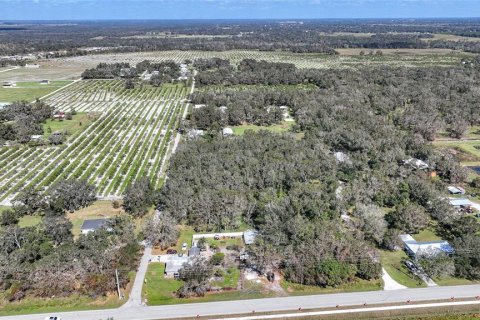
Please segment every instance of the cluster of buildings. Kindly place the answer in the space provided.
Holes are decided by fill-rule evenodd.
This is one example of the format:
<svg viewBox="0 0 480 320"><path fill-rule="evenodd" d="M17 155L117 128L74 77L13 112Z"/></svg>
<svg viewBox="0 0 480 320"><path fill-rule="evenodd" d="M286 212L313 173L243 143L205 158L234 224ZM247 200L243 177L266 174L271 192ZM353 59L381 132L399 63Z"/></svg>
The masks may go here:
<svg viewBox="0 0 480 320"><path fill-rule="evenodd" d="M200 256L202 251L200 247L198 247L198 241L202 238L220 239L221 238L242 238L245 245L249 245L253 244L258 233L254 230L248 230L244 232L221 233L213 234L199 234L193 235L192 240L192 247L188 250L186 255L181 254L179 255L168 255L165 260L165 276L171 278L177 278L179 275L179 270L183 268L184 264L189 263L191 259L197 256Z"/></svg>

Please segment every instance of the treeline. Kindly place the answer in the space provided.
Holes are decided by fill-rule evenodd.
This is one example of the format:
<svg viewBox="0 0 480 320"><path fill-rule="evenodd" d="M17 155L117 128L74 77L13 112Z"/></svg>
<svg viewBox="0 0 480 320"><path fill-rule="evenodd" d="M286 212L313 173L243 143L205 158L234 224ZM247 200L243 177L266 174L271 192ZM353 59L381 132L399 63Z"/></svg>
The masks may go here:
<svg viewBox="0 0 480 320"><path fill-rule="evenodd" d="M9 28L0 31L3 45L0 49L0 55L8 55L43 52L49 57L81 55L109 52L126 52L182 50L222 51L240 49L271 51L278 50L332 54L336 54L335 48L365 48L369 49L388 48L439 48L458 49L474 52L480 52L479 42L441 40L423 41L437 33L441 33L468 36L472 37L480 33L480 23L478 19L470 20L393 20L389 21L381 20L303 21L303 23L284 23L280 21L210 22L178 24L153 21L124 23L84 22L60 27L43 24L32 24L21 29Z"/></svg>
<svg viewBox="0 0 480 320"><path fill-rule="evenodd" d="M48 119L52 117L54 109L41 101L36 101L35 103L17 102L7 105L0 109L0 146L6 141L16 141L22 143L26 143L30 141L32 135L43 135L43 129L42 124Z"/></svg>
<svg viewBox="0 0 480 320"><path fill-rule="evenodd" d="M192 114L192 125L202 128L209 127L213 124L226 125L233 125L241 123L275 123L275 106L289 106L296 120L296 129L304 131L319 125L330 126L320 115L351 109L359 110L368 106L368 112L386 118L398 127L415 133L427 140L432 140L438 132L444 131L455 139L461 137L470 125L480 124L480 111L475 103L480 97L476 88L480 83L479 71L480 59L476 57L467 63L449 67L390 67L364 68L357 70L336 69L332 70L306 69L297 69L294 65L244 60L236 67L222 63L220 67L212 67L198 74L196 81L205 86L212 85L242 85L244 87L219 90L207 87L191 96L195 104L207 104L205 108L195 109ZM263 84L310 84L298 88L292 87L266 88Z"/></svg>
<svg viewBox="0 0 480 320"><path fill-rule="evenodd" d="M451 154L434 148L429 142L443 129L453 137L463 134L467 126L478 124L480 114L476 105L480 75L475 63L452 67L395 68L384 67L356 70L301 70L306 74L322 79L322 85L306 90L297 86L289 90L269 89L254 86L234 94L227 90L213 98L208 90L193 97L210 105L192 113L195 120L202 111L205 119L212 110L219 110L221 105L239 105L246 94L262 96L265 110L270 103L286 103L292 109L296 122L293 130L305 133L300 141L296 135L246 132L244 136L227 138L213 134L206 139L198 139L181 146L173 159L159 204L164 211L202 231L216 231L237 228L242 220L260 232L251 253L252 264L263 271L280 270L290 282L334 287L357 278L374 279L380 276L377 248L392 250L401 246L398 235L402 233L416 233L434 225L438 234L450 241L456 251L451 256L445 255L418 261L432 278L454 275L471 279L480 279L480 250L479 223L473 218L463 216L444 199L447 184L466 182L467 174ZM261 61L236 68L220 67L201 72L220 74L219 70L231 69L229 73L249 72L252 79L260 78L272 68ZM424 160L429 169L421 169L405 161L412 158ZM435 172L437 178L431 179L428 172Z"/></svg>
<svg viewBox="0 0 480 320"><path fill-rule="evenodd" d="M49 297L55 296L62 297L72 294L87 294L91 296L103 295L116 290L115 269L120 269L126 271L135 270L138 258L139 246L134 236L134 224L129 216L119 216L108 220L106 228L75 238L72 233L72 224L66 216L67 212L76 210L88 206L96 199L95 188L83 181L71 180L61 180L46 193L31 189L22 190L13 201L13 209L4 210L0 215L0 285L5 294L5 299L11 301L20 300L26 296ZM35 226L25 227L19 225L19 218L32 215L41 216L41 223ZM119 272L119 285L124 288L128 282L128 272Z"/></svg>
<svg viewBox="0 0 480 320"><path fill-rule="evenodd" d="M152 74L149 83L154 86L159 86L163 83L169 83L177 79L181 75L180 68L179 64L173 61L165 61L158 63L153 63L148 60L144 60L136 65L136 71L140 74L146 71L151 74Z"/></svg>
<svg viewBox="0 0 480 320"><path fill-rule="evenodd" d="M197 83L200 85L223 85L227 86L241 84L251 85L255 84L270 85L289 85L307 83L322 84L323 80L309 70L297 69L294 64L269 62L263 60L259 61L252 59L244 59L236 67L216 59L209 65L201 59L198 64L203 71L196 76ZM193 65L197 67L197 60Z"/></svg>
<svg viewBox="0 0 480 320"><path fill-rule="evenodd" d="M198 105L205 105L204 107L194 108L189 116L187 126L203 129L221 128L228 125L233 126L246 123L260 125L269 125L278 123L284 120L284 113L289 110L283 110L279 107L285 107L293 104L292 99L293 95L288 92L289 90L273 90L266 88L237 90L233 89L226 89L219 92L206 90L195 92L192 96L192 103Z"/></svg>
<svg viewBox="0 0 480 320"><path fill-rule="evenodd" d="M122 77L125 78L133 78L137 76L137 71L135 68L131 67L129 63L115 63L111 64L105 63L100 63L94 68L90 69L86 69L82 74L82 78L87 79L113 79Z"/></svg>

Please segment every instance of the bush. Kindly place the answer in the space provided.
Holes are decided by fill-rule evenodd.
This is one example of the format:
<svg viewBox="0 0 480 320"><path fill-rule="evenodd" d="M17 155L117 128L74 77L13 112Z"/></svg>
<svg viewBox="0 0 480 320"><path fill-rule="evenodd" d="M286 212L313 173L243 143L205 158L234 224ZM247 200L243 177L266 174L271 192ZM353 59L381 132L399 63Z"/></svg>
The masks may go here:
<svg viewBox="0 0 480 320"><path fill-rule="evenodd" d="M119 201L115 200L113 201L112 202L112 207L115 209L119 209L120 207L120 205Z"/></svg>
<svg viewBox="0 0 480 320"><path fill-rule="evenodd" d="M211 257L210 262L213 265L221 265L223 263L225 256L225 254L223 253L216 253Z"/></svg>

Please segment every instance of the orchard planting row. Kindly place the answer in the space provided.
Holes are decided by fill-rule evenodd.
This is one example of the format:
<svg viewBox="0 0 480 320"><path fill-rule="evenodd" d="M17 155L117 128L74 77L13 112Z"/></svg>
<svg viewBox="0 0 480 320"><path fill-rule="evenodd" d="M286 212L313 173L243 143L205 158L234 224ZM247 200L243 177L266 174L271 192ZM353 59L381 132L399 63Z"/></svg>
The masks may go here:
<svg viewBox="0 0 480 320"><path fill-rule="evenodd" d="M110 80L91 80L78 82L56 93L46 101L60 111L74 109L78 112L95 112L99 114L98 118L81 132L60 146L31 147L21 146L0 148L0 203L7 204L22 188L29 187L44 189L63 178L72 178L85 179L97 186L98 195L102 197L120 197L128 185L141 176L150 176L154 185L160 185L165 159L169 154L180 116L186 106L187 88L182 85L168 85L157 88L147 86L128 90L124 89L122 81Z"/></svg>

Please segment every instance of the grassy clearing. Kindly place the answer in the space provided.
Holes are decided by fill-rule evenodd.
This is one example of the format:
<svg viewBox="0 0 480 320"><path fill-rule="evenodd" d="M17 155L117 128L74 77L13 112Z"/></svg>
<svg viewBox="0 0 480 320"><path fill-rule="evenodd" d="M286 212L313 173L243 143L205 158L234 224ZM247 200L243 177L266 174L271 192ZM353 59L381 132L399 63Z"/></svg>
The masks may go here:
<svg viewBox="0 0 480 320"><path fill-rule="evenodd" d="M72 120L61 120L63 121L48 119L43 125L44 137L47 138L54 132L58 131L67 133L67 135L75 135L83 130L88 127L88 125L96 119L94 117L90 117L85 113L79 113L73 116L72 115Z"/></svg>
<svg viewBox="0 0 480 320"><path fill-rule="evenodd" d="M67 214L67 218L71 221L73 225L72 232L74 237L78 237L81 232L81 227L84 220L93 219L98 219L109 218L120 214L124 212L122 208L114 209L111 201L96 201L94 204L86 208Z"/></svg>
<svg viewBox="0 0 480 320"><path fill-rule="evenodd" d="M329 287L325 288L317 286L311 286L298 284L289 282L285 280L282 280L281 283L282 288L290 295L298 295L321 294L325 294L345 292L354 292L369 291L382 290L382 284L381 280L374 280L370 281L364 280L358 280L354 282L346 284L336 287Z"/></svg>
<svg viewBox="0 0 480 320"><path fill-rule="evenodd" d="M16 87L8 88L0 87L0 101L8 102L21 101L25 100L30 102L36 99L44 96L56 90L57 90L72 82L70 81L53 81L49 83L51 84L42 85L37 82L17 82Z"/></svg>
<svg viewBox="0 0 480 320"><path fill-rule="evenodd" d="M216 281L212 283L212 286L216 287L227 288L236 288L238 284L240 277L240 270L234 267L229 267L224 274L223 279L223 281Z"/></svg>
<svg viewBox="0 0 480 320"><path fill-rule="evenodd" d="M143 297L147 299L147 305L154 305L179 304L185 303L205 302L250 299L266 297L271 297L273 294L264 291L261 285L247 281L243 290L237 290L218 293L209 293L203 297L183 299L177 298L174 293L182 286L182 282L177 280L169 279L164 279L164 271L165 265L162 263L151 263L148 268L146 276L146 280L142 290Z"/></svg>
<svg viewBox="0 0 480 320"><path fill-rule="evenodd" d="M119 300L117 296L113 294L96 299L90 298L86 296L75 295L67 298L38 298L28 297L19 302L5 302L4 298L4 294L0 293L0 301L4 301L0 303L0 316L16 315L21 314L45 313L52 312L61 312L77 310L104 309L118 307L125 302L123 300Z"/></svg>
<svg viewBox="0 0 480 320"><path fill-rule="evenodd" d="M176 249L180 252L181 252L182 246L183 243L187 243L188 247L191 247L192 243L192 239L193 235L195 232L192 227L186 226L180 226L179 229L180 229L180 233L179 237L177 241Z"/></svg>
<svg viewBox="0 0 480 320"><path fill-rule="evenodd" d="M35 226L41 223L41 217L36 215L32 216L25 216L20 218L19 221L19 226L22 227L22 228Z"/></svg>
<svg viewBox="0 0 480 320"><path fill-rule="evenodd" d="M426 229L417 234L411 235L415 238L414 239L420 242L437 241L442 239L440 237L436 235L434 231L430 229Z"/></svg>
<svg viewBox="0 0 480 320"><path fill-rule="evenodd" d="M447 148L451 150L459 150L464 152L465 154L460 156L463 158L459 158L462 164L467 166L480 164L480 141L458 140L454 140L448 141L437 140L433 144L438 147L443 148Z"/></svg>
<svg viewBox="0 0 480 320"><path fill-rule="evenodd" d="M446 34L433 34L434 38L423 38L422 40L426 41L441 40L453 41L472 42L480 42L480 38L476 37L466 37L458 35Z"/></svg>
<svg viewBox="0 0 480 320"><path fill-rule="evenodd" d="M252 130L256 132L257 132L261 130L265 130L277 133L285 132L289 130L294 123L293 121L289 122L283 122L279 124L270 126L247 125L234 126L232 129L235 135L242 135L244 134L246 130Z"/></svg>
<svg viewBox="0 0 480 320"><path fill-rule="evenodd" d="M382 265L390 276L397 282L409 288L426 287L426 284L408 270L403 263L402 260L408 258L404 251L387 251L381 250L380 255Z"/></svg>
<svg viewBox="0 0 480 320"><path fill-rule="evenodd" d="M442 55L455 53L456 51L449 49L436 48L420 49L400 48L402 49L372 49L374 53L378 50L381 50L384 55ZM365 53L365 57L373 57L368 54L371 50L363 48L348 48L346 49L334 49L341 55L349 56L353 56L360 55L361 50Z"/></svg>

